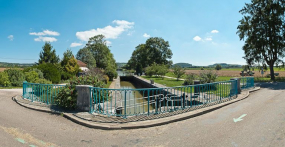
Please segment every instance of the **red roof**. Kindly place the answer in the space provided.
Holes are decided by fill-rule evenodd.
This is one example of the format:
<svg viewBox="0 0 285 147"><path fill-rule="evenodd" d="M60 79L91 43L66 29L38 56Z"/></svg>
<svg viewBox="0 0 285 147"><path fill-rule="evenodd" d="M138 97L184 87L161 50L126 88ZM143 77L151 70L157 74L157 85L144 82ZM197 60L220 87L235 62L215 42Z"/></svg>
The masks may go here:
<svg viewBox="0 0 285 147"><path fill-rule="evenodd" d="M79 67L87 67L87 64L79 60L77 60L77 65L78 63Z"/></svg>

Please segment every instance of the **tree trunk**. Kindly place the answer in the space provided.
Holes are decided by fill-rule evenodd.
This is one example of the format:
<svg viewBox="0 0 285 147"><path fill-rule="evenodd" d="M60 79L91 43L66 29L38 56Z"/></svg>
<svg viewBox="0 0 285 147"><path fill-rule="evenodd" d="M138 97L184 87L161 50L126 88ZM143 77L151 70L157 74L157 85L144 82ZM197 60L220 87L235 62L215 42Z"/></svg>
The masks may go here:
<svg viewBox="0 0 285 147"><path fill-rule="evenodd" d="M270 64L269 67L270 65L270 72L271 80L274 81L275 81L274 68L274 64Z"/></svg>

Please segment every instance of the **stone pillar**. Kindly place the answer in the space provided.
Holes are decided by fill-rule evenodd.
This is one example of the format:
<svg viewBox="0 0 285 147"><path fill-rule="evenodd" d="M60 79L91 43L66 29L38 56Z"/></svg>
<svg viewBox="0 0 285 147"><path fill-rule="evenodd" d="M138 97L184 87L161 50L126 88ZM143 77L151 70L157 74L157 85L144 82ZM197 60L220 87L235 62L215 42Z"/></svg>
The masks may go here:
<svg viewBox="0 0 285 147"><path fill-rule="evenodd" d="M77 98L77 109L80 111L86 111L90 112L90 98L91 100L90 93L90 87L92 86L88 85L76 85L77 95L78 93Z"/></svg>
<svg viewBox="0 0 285 147"><path fill-rule="evenodd" d="M237 85L238 87L237 86L238 90L238 94L242 93L241 92L240 79L241 78L235 77L230 79L231 80L237 80ZM236 85L232 85L232 86L232 90L234 87L233 86L234 86Z"/></svg>

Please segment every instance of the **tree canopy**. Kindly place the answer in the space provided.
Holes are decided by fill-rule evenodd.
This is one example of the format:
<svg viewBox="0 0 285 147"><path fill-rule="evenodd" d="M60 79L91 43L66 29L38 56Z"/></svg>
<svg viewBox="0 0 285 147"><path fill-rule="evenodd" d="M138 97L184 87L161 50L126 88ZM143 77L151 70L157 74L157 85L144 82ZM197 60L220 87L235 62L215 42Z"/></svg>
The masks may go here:
<svg viewBox="0 0 285 147"><path fill-rule="evenodd" d="M239 35L240 39L245 41L243 48L245 55L244 57L249 65L251 65L256 62L258 63L267 64L270 68L271 80L275 80L274 73L274 65L280 63L284 57L285 47L285 21L284 17L285 7L285 0L251 0L251 3L246 3L244 7L239 12L244 16L239 22L237 34Z"/></svg>
<svg viewBox="0 0 285 147"><path fill-rule="evenodd" d="M173 54L170 48L169 42L164 40L163 38L156 37L152 37L148 39L145 44L141 44L137 46L135 50L134 50L130 59L127 66L127 67L135 70L139 63L144 68L150 66L154 63L158 64L171 65L172 63L171 59Z"/></svg>
<svg viewBox="0 0 285 147"><path fill-rule="evenodd" d="M38 62L40 63L38 64L46 63L50 63L54 64L59 62L60 59L59 58L56 54L55 48L54 50L53 48L49 42L46 42L44 46L42 47L42 51L40 53L40 58Z"/></svg>
<svg viewBox="0 0 285 147"><path fill-rule="evenodd" d="M81 61L85 63L86 63L88 68L92 68L96 67L96 61L93 55L92 56L92 52L87 48L83 48L81 49L77 52L76 59Z"/></svg>

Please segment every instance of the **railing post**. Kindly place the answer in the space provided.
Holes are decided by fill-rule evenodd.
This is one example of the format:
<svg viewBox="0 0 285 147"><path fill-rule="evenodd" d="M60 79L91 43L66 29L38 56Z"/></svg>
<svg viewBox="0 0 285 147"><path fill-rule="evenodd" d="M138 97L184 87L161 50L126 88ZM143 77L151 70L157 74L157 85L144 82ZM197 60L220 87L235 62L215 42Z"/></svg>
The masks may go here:
<svg viewBox="0 0 285 147"><path fill-rule="evenodd" d="M93 105L92 101L93 97L92 98L93 92L93 90L90 86L89 89L90 89L89 92L90 96L89 94L90 103L90 107L89 105L90 109L89 113L92 113L93 111L93 106L91 105Z"/></svg>
<svg viewBox="0 0 285 147"><path fill-rule="evenodd" d="M127 101L126 100L126 92L128 91L124 90L125 91L125 95L124 98L125 96L124 100L125 98L124 111L124 118L127 118L126 111L127 111L126 106Z"/></svg>
<svg viewBox="0 0 285 147"><path fill-rule="evenodd" d="M150 97L149 96L150 92L148 88L148 116L149 114L150 108L149 104L150 106Z"/></svg>
<svg viewBox="0 0 285 147"><path fill-rule="evenodd" d="M26 91L27 81L24 81L23 84L23 98L25 98Z"/></svg>

